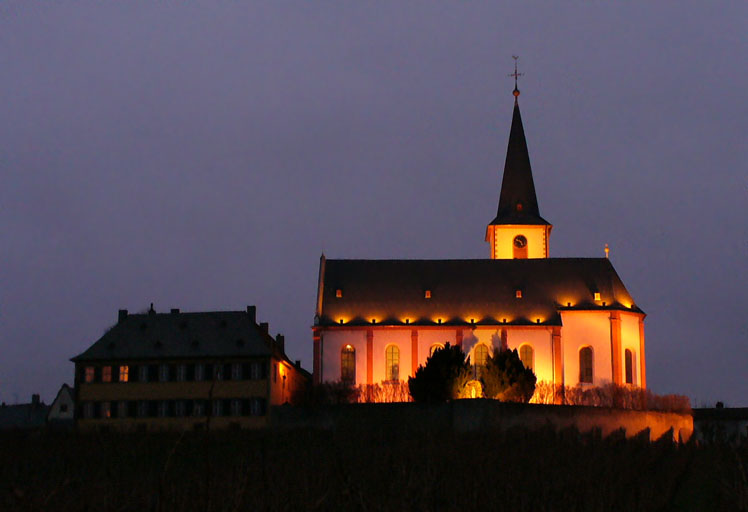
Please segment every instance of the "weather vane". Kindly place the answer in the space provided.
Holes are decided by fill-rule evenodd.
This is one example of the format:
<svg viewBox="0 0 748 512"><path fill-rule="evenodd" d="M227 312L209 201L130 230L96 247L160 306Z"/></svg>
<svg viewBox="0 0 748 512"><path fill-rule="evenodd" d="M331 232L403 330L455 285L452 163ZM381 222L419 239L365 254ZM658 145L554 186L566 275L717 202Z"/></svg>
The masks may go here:
<svg viewBox="0 0 748 512"><path fill-rule="evenodd" d="M514 66L514 72L507 76L515 78L515 87L513 93L515 98L519 96L518 81L518 77L525 75L518 72L518 61L519 57L513 55L512 57L515 63Z"/></svg>

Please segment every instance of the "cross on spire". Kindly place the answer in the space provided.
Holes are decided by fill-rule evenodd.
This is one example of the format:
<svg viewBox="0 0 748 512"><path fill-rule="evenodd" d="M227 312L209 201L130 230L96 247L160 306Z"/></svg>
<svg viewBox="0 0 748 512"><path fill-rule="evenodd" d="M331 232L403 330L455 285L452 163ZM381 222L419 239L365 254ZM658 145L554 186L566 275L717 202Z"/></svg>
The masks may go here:
<svg viewBox="0 0 748 512"><path fill-rule="evenodd" d="M515 102L517 97L518 97L520 93L518 87L518 77L525 75L518 72L518 61L519 57L513 55L512 57L514 60L514 72L507 76L515 78L515 87L513 93L515 97Z"/></svg>

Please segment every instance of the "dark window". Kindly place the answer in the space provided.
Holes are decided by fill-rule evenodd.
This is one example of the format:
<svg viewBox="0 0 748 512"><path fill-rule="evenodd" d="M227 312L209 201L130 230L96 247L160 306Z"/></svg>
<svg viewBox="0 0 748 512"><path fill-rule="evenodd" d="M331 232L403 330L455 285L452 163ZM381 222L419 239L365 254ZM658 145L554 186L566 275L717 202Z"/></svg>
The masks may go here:
<svg viewBox="0 0 748 512"><path fill-rule="evenodd" d="M591 347L584 347L579 352L579 366L580 372L579 377L579 381L583 383L593 383L593 355Z"/></svg>
<svg viewBox="0 0 748 512"><path fill-rule="evenodd" d="M627 349L625 351L625 379L626 384L634 384L633 373L633 354L631 350Z"/></svg>
<svg viewBox="0 0 748 512"><path fill-rule="evenodd" d="M238 363L235 363L229 366L231 366L231 379L234 380L241 380L242 378L242 364Z"/></svg>

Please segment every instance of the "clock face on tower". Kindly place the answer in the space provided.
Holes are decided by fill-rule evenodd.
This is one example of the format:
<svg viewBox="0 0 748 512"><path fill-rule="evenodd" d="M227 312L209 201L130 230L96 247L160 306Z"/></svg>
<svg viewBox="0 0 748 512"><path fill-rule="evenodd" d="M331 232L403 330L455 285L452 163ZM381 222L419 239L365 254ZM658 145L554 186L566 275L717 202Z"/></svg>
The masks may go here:
<svg viewBox="0 0 748 512"><path fill-rule="evenodd" d="M524 248L527 244L527 240L523 235L519 235L514 238L514 239L513 243L516 248Z"/></svg>

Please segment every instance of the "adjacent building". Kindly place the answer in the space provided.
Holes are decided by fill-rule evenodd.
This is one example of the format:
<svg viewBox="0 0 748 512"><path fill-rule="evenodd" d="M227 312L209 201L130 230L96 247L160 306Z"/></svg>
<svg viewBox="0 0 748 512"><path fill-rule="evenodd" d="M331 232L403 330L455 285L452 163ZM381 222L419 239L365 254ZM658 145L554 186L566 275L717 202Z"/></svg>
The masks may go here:
<svg viewBox="0 0 748 512"><path fill-rule="evenodd" d="M519 91L515 88L515 101L497 213L487 226L485 240L490 245L489 259L465 260L362 260L328 259L323 255L320 261L316 313L313 330L314 382L347 381L357 385L407 380L435 349L448 343L460 345L476 368L481 366L494 348L517 349L524 364L534 370L539 381L566 386L598 386L607 383L646 387L644 314L625 287L606 254L601 258L550 258L551 223L541 218L518 101Z"/></svg>
<svg viewBox="0 0 748 512"><path fill-rule="evenodd" d="M117 323L90 347L72 360L75 364L76 424L82 429L153 430L221 428L254 428L268 425L269 406L293 402L312 377L297 363L291 362L285 353L283 336L270 337L268 323L256 323L256 308L249 305L245 311L185 313L173 308L169 313L157 313L152 306L145 314L129 314L127 310L120 310Z"/></svg>

